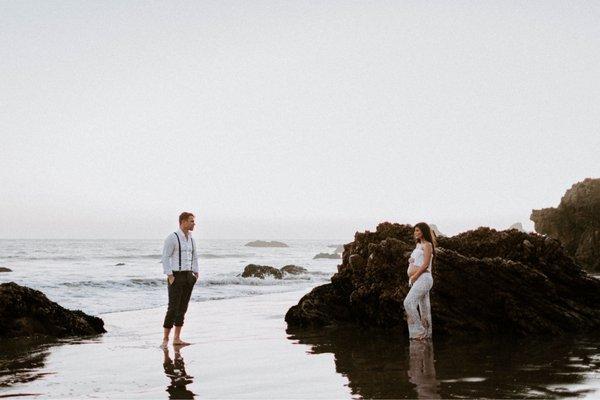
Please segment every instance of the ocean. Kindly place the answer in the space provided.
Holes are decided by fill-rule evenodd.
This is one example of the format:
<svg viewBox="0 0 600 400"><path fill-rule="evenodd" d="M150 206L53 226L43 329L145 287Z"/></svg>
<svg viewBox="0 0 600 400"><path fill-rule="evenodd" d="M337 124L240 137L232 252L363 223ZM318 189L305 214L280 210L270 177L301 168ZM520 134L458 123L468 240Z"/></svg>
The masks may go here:
<svg viewBox="0 0 600 400"><path fill-rule="evenodd" d="M168 304L166 277L162 271L161 256L163 239L151 240L22 240L2 239L0 243L0 267L8 267L13 271L0 273L0 283L12 281L41 291L51 300L69 309L79 309L92 315L153 308ZM191 302L211 301L293 291L304 289L308 292L311 288L327 282L336 271L341 260L331 259L312 259L319 252L333 253L335 249L329 246L342 244L340 240L285 240L288 248L261 248L244 246L250 240L195 240L199 264L200 277L192 294ZM308 273L300 275L288 275L281 279L242 278L241 274L247 264L269 265L278 268L291 264L307 268Z"/></svg>

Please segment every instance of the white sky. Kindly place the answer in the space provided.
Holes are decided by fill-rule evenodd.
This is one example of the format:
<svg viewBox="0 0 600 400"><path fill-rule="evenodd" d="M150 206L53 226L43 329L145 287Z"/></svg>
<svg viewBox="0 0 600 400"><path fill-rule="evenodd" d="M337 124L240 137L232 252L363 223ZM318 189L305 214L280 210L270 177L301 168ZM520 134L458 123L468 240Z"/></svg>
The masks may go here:
<svg viewBox="0 0 600 400"><path fill-rule="evenodd" d="M557 205L562 195L576 181L600 175L600 2L506 1L489 2L217 1L41 1L0 2L0 238L161 238L177 226L177 215L185 209L197 213L197 238L332 238L350 240L356 230L372 229L382 220L414 224L422 220L436 224L443 233L452 234L482 225L505 228L518 220L531 230L530 209Z"/></svg>

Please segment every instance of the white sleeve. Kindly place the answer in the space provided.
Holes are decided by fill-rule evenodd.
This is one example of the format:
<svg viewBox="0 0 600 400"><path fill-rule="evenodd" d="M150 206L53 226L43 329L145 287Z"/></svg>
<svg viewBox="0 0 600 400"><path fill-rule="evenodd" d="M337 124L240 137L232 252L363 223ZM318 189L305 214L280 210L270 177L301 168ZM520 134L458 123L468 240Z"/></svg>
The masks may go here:
<svg viewBox="0 0 600 400"><path fill-rule="evenodd" d="M175 250L175 246L172 235L170 235L165 239L164 243L162 255L162 259L161 259L163 267L163 271L166 276L172 273L171 257Z"/></svg>
<svg viewBox="0 0 600 400"><path fill-rule="evenodd" d="M196 251L196 246L194 241L192 237L193 251L192 256L193 260L192 265L192 271L198 273L199 269L198 264L198 259Z"/></svg>

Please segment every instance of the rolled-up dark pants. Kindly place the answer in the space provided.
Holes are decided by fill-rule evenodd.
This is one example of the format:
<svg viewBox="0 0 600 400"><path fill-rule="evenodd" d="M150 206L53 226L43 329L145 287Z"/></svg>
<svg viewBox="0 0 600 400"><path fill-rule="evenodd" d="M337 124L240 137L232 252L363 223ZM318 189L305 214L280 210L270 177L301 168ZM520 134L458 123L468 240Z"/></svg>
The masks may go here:
<svg viewBox="0 0 600 400"><path fill-rule="evenodd" d="M173 283L169 283L168 278L167 279L169 302L163 325L164 328L171 328L174 326L182 326L184 322L184 318L195 283L197 279L191 271L185 270L187 271L173 271L174 279Z"/></svg>

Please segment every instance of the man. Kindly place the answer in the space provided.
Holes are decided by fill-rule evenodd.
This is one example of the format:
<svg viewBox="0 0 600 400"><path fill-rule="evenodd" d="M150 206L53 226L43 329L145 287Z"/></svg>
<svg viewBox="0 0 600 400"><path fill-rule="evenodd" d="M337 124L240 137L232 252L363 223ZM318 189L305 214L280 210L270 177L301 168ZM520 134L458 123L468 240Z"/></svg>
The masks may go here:
<svg viewBox="0 0 600 400"><path fill-rule="evenodd" d="M162 346L163 348L167 346L171 329L175 326L173 345L187 345L191 343L183 341L180 337L185 315L193 288L198 278L198 264L195 245L190 233L195 227L195 218L193 214L188 212L183 212L179 217L179 230L168 235L164 242L162 258L163 271L167 278L168 294L169 302L163 325L164 331Z"/></svg>

